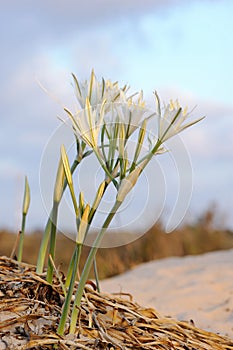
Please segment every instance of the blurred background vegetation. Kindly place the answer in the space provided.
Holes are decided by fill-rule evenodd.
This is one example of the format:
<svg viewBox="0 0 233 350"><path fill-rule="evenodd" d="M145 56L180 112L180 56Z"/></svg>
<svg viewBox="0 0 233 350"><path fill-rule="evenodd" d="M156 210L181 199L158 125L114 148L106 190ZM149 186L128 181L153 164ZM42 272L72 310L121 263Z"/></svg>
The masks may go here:
<svg viewBox="0 0 233 350"><path fill-rule="evenodd" d="M101 279L110 277L121 273L141 263L170 256L181 256L199 254L211 251L233 248L233 231L220 229L215 225L216 213L212 207L204 213L202 217L198 218L193 225L187 224L169 234L164 233L162 226L159 222L140 238L133 242L126 245L114 248L100 248L97 254L97 263L99 267L99 276ZM74 247L74 242L62 234L58 234L57 240L56 263L60 270L66 272ZM23 261L35 265L42 235L42 232L37 231L26 235L25 240L23 257ZM10 256L18 234L4 230L0 230L0 255ZM84 246L81 264L82 266L90 248ZM121 233L118 234L128 235L133 233Z"/></svg>

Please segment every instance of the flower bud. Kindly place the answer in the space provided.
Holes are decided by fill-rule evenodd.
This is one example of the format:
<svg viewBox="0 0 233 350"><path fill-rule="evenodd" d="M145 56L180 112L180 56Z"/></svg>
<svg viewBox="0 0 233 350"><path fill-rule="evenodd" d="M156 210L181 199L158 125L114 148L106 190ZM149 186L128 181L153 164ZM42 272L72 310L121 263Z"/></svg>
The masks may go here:
<svg viewBox="0 0 233 350"><path fill-rule="evenodd" d="M88 219L90 211L90 207L88 203L85 208L82 216L81 219L78 231L77 243L82 244L85 237L85 236L87 229L88 223Z"/></svg>
<svg viewBox="0 0 233 350"><path fill-rule="evenodd" d="M127 195L135 185L143 169L143 168L139 166L131 172L128 176L123 179L120 185L116 198L118 202L123 202L125 198Z"/></svg>
<svg viewBox="0 0 233 350"><path fill-rule="evenodd" d="M61 157L60 159L57 172L56 181L54 191L54 197L53 195L54 202L59 203L61 199L63 191L64 180L65 176L63 164Z"/></svg>
<svg viewBox="0 0 233 350"><path fill-rule="evenodd" d="M27 175L25 178L25 187L24 191L23 208L23 215L26 215L27 214L30 203L30 188L28 182Z"/></svg>

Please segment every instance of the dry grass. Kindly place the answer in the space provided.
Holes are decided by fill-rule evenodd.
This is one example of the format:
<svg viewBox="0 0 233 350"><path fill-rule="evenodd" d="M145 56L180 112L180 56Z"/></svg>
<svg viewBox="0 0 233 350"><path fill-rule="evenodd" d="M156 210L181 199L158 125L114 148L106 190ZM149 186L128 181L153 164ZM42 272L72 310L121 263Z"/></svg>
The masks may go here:
<svg viewBox="0 0 233 350"><path fill-rule="evenodd" d="M116 295L100 294L95 291L92 285L87 285L82 302L75 335L69 336L68 331L68 325L64 336L60 337L55 333L61 313L61 309L64 298L63 292L56 276L53 287L46 282L43 275L36 275L34 266L23 263L19 263L9 258L0 257L0 349L16 349L20 350L31 349L100 349L170 349L206 350L210 349L229 350L233 349L233 340L196 328L192 323L181 322L160 316L154 309L143 308L133 301L131 295Z"/></svg>
<svg viewBox="0 0 233 350"><path fill-rule="evenodd" d="M194 226L185 226L171 234L164 234L162 227L158 224L153 227L144 235L139 239L132 243L117 248L99 249L97 256L97 261L99 268L99 275L101 279L110 277L124 272L141 263L170 256L180 256L196 254L201 254L210 251L233 248L233 233L229 231L221 231L214 228L210 217L212 212L208 212ZM74 242L63 235L59 234L57 238L56 261L57 266L61 265L61 269L66 272L70 259L74 249ZM23 261L34 264L36 264L37 256L42 236L40 231L35 233L26 235L24 247ZM16 237L16 235L5 231L0 232L0 255L10 256ZM81 265L82 266L87 256L89 250L88 247L84 247ZM118 233L117 235L127 236L129 233Z"/></svg>

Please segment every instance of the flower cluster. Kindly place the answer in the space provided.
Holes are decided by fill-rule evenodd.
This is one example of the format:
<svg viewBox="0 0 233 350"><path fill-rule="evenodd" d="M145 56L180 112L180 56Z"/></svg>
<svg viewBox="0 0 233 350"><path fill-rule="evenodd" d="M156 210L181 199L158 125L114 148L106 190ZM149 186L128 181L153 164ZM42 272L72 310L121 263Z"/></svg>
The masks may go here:
<svg viewBox="0 0 233 350"><path fill-rule="evenodd" d="M128 92L130 87L126 85L120 88L117 82L106 81L103 79L99 82L92 70L90 81L78 82L77 78L73 75L75 86L75 93L81 109L73 114L70 111L66 110L71 118L74 131L82 140L92 148L96 148L101 127L104 123L106 127L106 134L108 138L115 137L115 127L116 123L121 124L124 130L124 136L127 138L138 128L144 117L147 112L143 98L143 93L138 93L128 96Z"/></svg>
<svg viewBox="0 0 233 350"><path fill-rule="evenodd" d="M61 154L55 184L52 209L44 233L37 262L37 272L42 273L49 242L49 256L47 274L47 282L52 283L53 277L58 210L64 191L69 188L74 210L77 230L76 243L66 278L65 285L63 286L65 299L61 317L57 331L58 335L63 335L69 318L70 322L69 333L75 333L78 316L86 282L89 276L90 270L93 264L96 277L96 283L98 289L98 276L95 261L96 252L114 216L128 194L136 184L141 174L153 156L164 152L164 142L200 120L188 121L190 114L186 109L182 109L177 101L170 101L162 110L159 98L156 92L157 109L151 112L144 101L143 92L131 93L128 85L120 87L118 83L103 79L99 81L92 70L90 80L81 82L73 74L75 92L79 105L79 110L73 113L65 109L71 121L77 144L77 154L71 167L64 146L61 147ZM77 200L72 177L75 170L84 159L92 153L96 156L103 170L104 176L99 186L93 203L87 203L84 199L84 193L80 193ZM112 184L115 188L115 195L113 207L107 214L90 251L79 279L78 287L75 289L75 283L79 270L79 264L82 248L93 220L105 194L106 188ZM30 199L30 194L27 182L25 182L25 199L23 209L23 218L22 231L23 231ZM153 118L158 122L158 130L151 133L148 129L149 121Z"/></svg>
<svg viewBox="0 0 233 350"><path fill-rule="evenodd" d="M146 129L147 121L153 117L157 118L158 126L158 131L156 136L152 138L147 135L147 139L150 153L161 153L165 150L161 146L165 141L201 120L202 118L192 121L187 121L191 114L187 112L187 108L182 109L177 100L173 102L172 99L162 110L159 98L156 92L157 110L150 112L143 98L143 92L129 94L130 87L126 85L120 88L118 82L112 82L109 80L104 80L98 81L93 70L89 81L79 82L77 78L73 75L75 86L75 94L82 109L73 114L67 110L69 117L71 118L74 131L78 137L96 153L101 164L105 163L104 170L108 169L109 163L115 155L117 150L121 158L126 158L126 145L128 140L134 132L142 128ZM128 158L124 163L131 164ZM142 148L137 146L137 153ZM105 145L106 139L108 143ZM137 160L139 155L137 154Z"/></svg>

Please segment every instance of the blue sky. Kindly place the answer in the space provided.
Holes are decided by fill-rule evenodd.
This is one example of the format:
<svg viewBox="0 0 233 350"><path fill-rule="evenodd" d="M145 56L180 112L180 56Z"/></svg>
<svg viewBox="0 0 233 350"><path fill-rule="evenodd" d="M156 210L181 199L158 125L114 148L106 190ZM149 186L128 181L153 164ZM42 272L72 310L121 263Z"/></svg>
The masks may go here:
<svg viewBox="0 0 233 350"><path fill-rule="evenodd" d="M232 1L172 1L146 0L142 2L138 0L112 1L56 1L52 0L36 4L27 0L1 2L0 38L1 42L1 96L0 211L0 227L6 227L17 231L19 227L24 175L28 175L32 193L32 199L28 222L28 228L42 227L47 216L42 201L39 181L40 165L44 147L50 139L52 134L60 124L57 115L64 116L62 110L63 105L73 108L74 102L70 73L74 72L78 77L86 79L94 67L98 76L129 83L133 90L144 89L145 97L153 104L152 90L156 89L163 100L167 101L171 98L178 98L182 105L197 106L194 114L198 117L206 114L206 120L181 135L190 157L193 170L193 192L188 212L186 216L187 220L194 219L214 202L217 204L227 226L232 227L231 209L233 205L232 187L233 171L233 102L232 98L233 84L233 47L232 42L233 24L232 20L233 6ZM166 219L174 204L173 194L168 194L163 215ZM168 191L173 192L173 182L167 178ZM49 94L44 92L39 86L38 81L49 90Z"/></svg>

